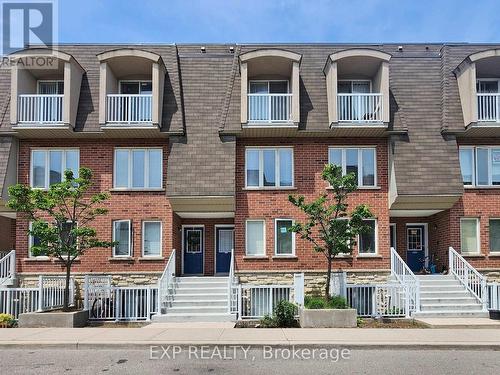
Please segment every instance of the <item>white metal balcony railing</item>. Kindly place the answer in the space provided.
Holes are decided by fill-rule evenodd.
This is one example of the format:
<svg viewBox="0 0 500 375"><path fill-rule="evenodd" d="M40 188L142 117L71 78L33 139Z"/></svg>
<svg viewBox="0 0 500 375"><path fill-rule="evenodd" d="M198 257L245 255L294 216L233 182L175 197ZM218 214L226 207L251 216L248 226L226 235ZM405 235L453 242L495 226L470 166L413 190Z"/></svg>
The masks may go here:
<svg viewBox="0 0 500 375"><path fill-rule="evenodd" d="M152 94L133 94L129 95L123 94L108 94L107 97L106 123L143 123L152 122Z"/></svg>
<svg viewBox="0 0 500 375"><path fill-rule="evenodd" d="M353 94L339 93L337 99L338 121L341 122L382 122L382 106L383 102L381 93L362 93Z"/></svg>
<svg viewBox="0 0 500 375"><path fill-rule="evenodd" d="M478 121L487 122L500 122L500 113L499 108L500 100L500 93L478 93L477 96Z"/></svg>
<svg viewBox="0 0 500 375"><path fill-rule="evenodd" d="M248 94L248 122L289 122L291 119L291 102L292 94Z"/></svg>
<svg viewBox="0 0 500 375"><path fill-rule="evenodd" d="M19 95L18 104L18 123L61 123L63 120L63 95L47 95L43 94L41 95Z"/></svg>

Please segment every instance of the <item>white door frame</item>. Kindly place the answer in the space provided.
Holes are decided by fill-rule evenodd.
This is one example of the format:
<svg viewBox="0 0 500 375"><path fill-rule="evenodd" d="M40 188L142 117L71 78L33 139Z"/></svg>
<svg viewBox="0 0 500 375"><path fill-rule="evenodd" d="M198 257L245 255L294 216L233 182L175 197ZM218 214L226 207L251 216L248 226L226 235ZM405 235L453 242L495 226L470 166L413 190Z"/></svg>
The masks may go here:
<svg viewBox="0 0 500 375"><path fill-rule="evenodd" d="M218 233L217 229L220 228L232 228L233 230L233 254L234 252L234 248L235 236L234 238L235 230L235 225L233 224L216 224L214 227L214 275L217 275L217 266L216 262L217 256L217 233Z"/></svg>
<svg viewBox="0 0 500 375"><path fill-rule="evenodd" d="M185 245L184 238L184 229L187 228L201 228L203 237L202 242L202 261L203 271L201 275L205 275L205 240L206 236L205 225L201 224L197 224L189 225L186 224L181 226L181 238L182 244L181 249L182 247L181 254L181 274L184 275L184 243Z"/></svg>
<svg viewBox="0 0 500 375"><path fill-rule="evenodd" d="M429 260L427 258L429 256L428 235L428 223L406 223L405 244L406 242L405 251L405 255L406 261L407 263L408 242L408 226L424 226L424 247L425 245L424 252L424 256L426 259L425 264L426 267L428 267Z"/></svg>

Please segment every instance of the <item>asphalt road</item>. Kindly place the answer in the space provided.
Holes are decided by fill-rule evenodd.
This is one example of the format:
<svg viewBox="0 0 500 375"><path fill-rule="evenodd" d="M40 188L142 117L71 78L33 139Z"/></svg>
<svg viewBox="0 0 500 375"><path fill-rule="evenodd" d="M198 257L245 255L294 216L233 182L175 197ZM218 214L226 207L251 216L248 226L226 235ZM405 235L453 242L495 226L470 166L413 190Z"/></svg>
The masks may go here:
<svg viewBox="0 0 500 375"><path fill-rule="evenodd" d="M414 374L468 374L500 374L500 352L490 351L436 350L356 350L325 354L324 358L319 358L320 353L316 351L312 360L312 351L299 353L302 359L286 359L289 353L276 353L269 349L265 355L262 348L226 349L225 354L222 348L215 354L212 347L204 353L201 348L196 349L198 359L185 348L173 358L173 348L140 349L136 350L74 350L46 349L34 350L28 348L24 350L18 349L0 349L0 374L180 374L237 374L241 375L254 374L298 374L302 375L331 374L403 374L407 375ZM275 358L263 358L271 356Z"/></svg>

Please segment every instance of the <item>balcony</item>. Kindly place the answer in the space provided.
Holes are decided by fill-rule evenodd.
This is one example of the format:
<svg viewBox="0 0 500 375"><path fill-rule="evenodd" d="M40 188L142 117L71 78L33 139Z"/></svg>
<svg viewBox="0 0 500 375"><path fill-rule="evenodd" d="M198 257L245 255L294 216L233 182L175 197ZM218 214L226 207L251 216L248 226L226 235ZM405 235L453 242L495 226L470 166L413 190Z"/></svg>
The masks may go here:
<svg viewBox="0 0 500 375"><path fill-rule="evenodd" d="M291 112L292 94L272 94L248 93L248 121L251 123L287 123L291 122Z"/></svg>
<svg viewBox="0 0 500 375"><path fill-rule="evenodd" d="M152 106L153 94L108 94L106 102L106 123L113 124L152 123Z"/></svg>
<svg viewBox="0 0 500 375"><path fill-rule="evenodd" d="M382 93L340 93L337 95L338 121L340 123L349 123L353 122L358 123L382 123L383 103Z"/></svg>
<svg viewBox="0 0 500 375"><path fill-rule="evenodd" d="M477 96L478 122L500 122L500 116L499 105L500 93L478 93Z"/></svg>
<svg viewBox="0 0 500 375"><path fill-rule="evenodd" d="M43 124L63 124L63 99L64 95L55 95L39 94L37 95L19 95L18 100L18 124L32 124L36 123Z"/></svg>

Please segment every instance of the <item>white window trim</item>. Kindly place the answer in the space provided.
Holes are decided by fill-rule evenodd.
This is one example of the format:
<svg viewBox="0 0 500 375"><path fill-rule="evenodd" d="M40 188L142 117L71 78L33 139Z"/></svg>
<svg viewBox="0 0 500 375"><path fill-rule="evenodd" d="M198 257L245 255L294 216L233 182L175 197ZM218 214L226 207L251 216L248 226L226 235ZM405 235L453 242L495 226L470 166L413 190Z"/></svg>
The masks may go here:
<svg viewBox="0 0 500 375"><path fill-rule="evenodd" d="M245 149L245 189L252 190L266 190L293 189L295 188L294 177L294 148L289 146L247 146ZM291 151L292 155L291 172L292 183L291 186L281 186L280 175L280 162L279 149L287 149ZM247 175L247 151L259 151L259 186L248 186ZM263 151L266 150L275 150L275 176L276 186L264 186L264 160Z"/></svg>
<svg viewBox="0 0 500 375"><path fill-rule="evenodd" d="M56 152L58 151L62 152L62 157L61 161L62 165L62 177L64 182L64 175L66 163L66 151L74 151L78 152L78 171L80 167L80 148L68 147L70 148L36 148L31 150L30 163L30 185L33 189L48 190L50 186L50 152ZM44 187L34 187L34 181L33 160L33 156L35 152L45 152L45 166Z"/></svg>
<svg viewBox="0 0 500 375"><path fill-rule="evenodd" d="M490 217L488 220L488 242L489 252L493 254L500 254L500 249L498 250L492 250L491 247L490 236L491 232L490 230L491 226L490 224L491 220L495 220L500 221L500 217Z"/></svg>
<svg viewBox="0 0 500 375"><path fill-rule="evenodd" d="M362 219L365 221L373 221L375 222L374 229L375 251L370 253L361 253L360 250L361 250L360 245L361 245L360 240L361 236L362 235L358 234L357 243L357 247L358 257L371 257L378 256L378 227L378 219L376 218L369 218L367 219Z"/></svg>
<svg viewBox="0 0 500 375"><path fill-rule="evenodd" d="M113 220L112 223L112 241L116 241L116 234L115 229L116 231L115 223L122 222L128 222L129 224L129 239L128 254L124 255L117 255L115 252L116 248L114 245L112 249L113 257L116 258L128 258L132 257L133 244L132 241L133 236L132 235L132 223L130 219L126 219L124 220Z"/></svg>
<svg viewBox="0 0 500 375"><path fill-rule="evenodd" d="M500 79L496 78L477 78L476 81L476 89L479 83L480 84L482 82L497 82L497 93L500 93ZM479 91L478 92L479 94Z"/></svg>
<svg viewBox="0 0 500 375"><path fill-rule="evenodd" d="M353 83L358 82L368 82L370 85L370 89L369 87L370 92L368 93L372 93L373 89L373 85L372 80L368 79L340 79L336 82L341 83L350 82L351 84L351 90L352 92L353 84Z"/></svg>
<svg viewBox="0 0 500 375"><path fill-rule="evenodd" d="M64 85L64 79L40 79L42 80L37 80L37 95L43 95L45 94L40 94L40 83L63 83L63 87ZM64 95L64 91L63 92L62 94L52 94L55 95ZM64 86L63 89L64 90ZM51 93L50 95L52 95Z"/></svg>
<svg viewBox="0 0 500 375"><path fill-rule="evenodd" d="M278 254L277 251L278 248L277 243L278 242L277 235L278 222L281 221L291 221L293 226L295 224L295 220L290 218L275 218L274 223L274 256L277 257L294 257L296 253L296 234L295 232L291 232L292 238L292 252L288 254Z"/></svg>
<svg viewBox="0 0 500 375"><path fill-rule="evenodd" d="M262 80L256 80L252 79L254 80L249 80L248 89L248 94L251 94L250 89L251 83L267 83L268 89L268 95L269 93L269 84L272 82L286 82L287 84L287 92L282 94L289 94L290 92L290 87L289 80L284 79L280 79Z"/></svg>
<svg viewBox="0 0 500 375"><path fill-rule="evenodd" d="M142 191L149 190L154 191L163 190L163 148L159 147L115 147L113 154L113 190L128 191ZM144 187L132 187L133 171L132 164L133 166L132 155L133 151L145 151L145 157L144 162L145 166L144 171ZM150 187L145 185L149 185L149 150L159 150L160 152L161 167L159 172L160 174L161 187ZM128 151L128 187L116 187L116 181L117 161L116 154L117 151Z"/></svg>
<svg viewBox="0 0 500 375"><path fill-rule="evenodd" d="M34 259L43 260L49 259L49 256L44 255L38 256L34 256L31 252L31 248L33 245L34 238L30 233L28 236L28 258ZM31 220L29 223L29 230L31 231L33 222L32 224Z"/></svg>
<svg viewBox="0 0 500 375"><path fill-rule="evenodd" d="M142 244L141 256L145 258L160 258L162 257L163 249L163 224L161 220L146 220L142 221L142 238L141 242ZM159 223L160 225L160 250L159 254L151 255L146 255L145 252L145 228L147 223Z"/></svg>
<svg viewBox="0 0 500 375"><path fill-rule="evenodd" d="M460 218L460 246L461 254L465 256L472 255L477 255L481 254L481 248L480 243L481 245L480 234L480 219L476 217L464 217ZM462 222L466 220L475 220L476 222L476 235L477 239L476 246L477 250L474 252L465 252L463 251L462 242Z"/></svg>
<svg viewBox="0 0 500 375"><path fill-rule="evenodd" d="M250 257L259 258L266 257L266 247L267 242L266 233L266 221L263 219L249 219L245 221L245 255L246 257ZM248 223L250 222L259 222L263 224L263 245L264 245L262 254L248 254Z"/></svg>
<svg viewBox="0 0 500 375"><path fill-rule="evenodd" d="M119 80L118 83L119 94L128 95L122 93L122 83L138 83L139 85L139 92L140 90L140 84L143 83L151 83L152 85L152 80ZM130 94L133 95L152 95L150 94L144 94L138 93L140 94Z"/></svg>
<svg viewBox="0 0 500 375"><path fill-rule="evenodd" d="M459 146L459 163L460 161L460 154L461 150L471 150L472 152L472 180L471 185L466 185L463 182L464 188L468 188L475 187L476 185L476 169L477 171L476 164L476 154L475 147L473 146ZM463 181L463 174L462 176L462 183ZM460 171L461 169L461 164L460 166Z"/></svg>
<svg viewBox="0 0 500 375"><path fill-rule="evenodd" d="M342 174L346 176L346 150L357 150L358 154L357 156L358 164L358 188L363 189L376 189L380 187L378 187L377 168L377 150L376 146L328 146L328 163L332 165L330 158L330 150L336 149L341 150L342 154ZM362 150L369 149L374 151L374 185L363 185L362 183L363 173Z"/></svg>
<svg viewBox="0 0 500 375"><path fill-rule="evenodd" d="M393 231L393 237L394 237L393 239L391 235L390 237L390 243L392 239L394 242L394 248L397 252L397 224L395 223L390 223L389 225L390 229L391 227L394 228Z"/></svg>
<svg viewBox="0 0 500 375"><path fill-rule="evenodd" d="M479 145L473 146L467 145L469 146L459 146L459 152L463 149L473 149L473 183L470 185L463 185L465 189L477 188L496 189L500 189L500 185L493 185L492 180L491 160L492 156L492 149L500 149L500 145ZM487 149L488 153L488 163L487 167L488 175L488 184L484 185L482 184L478 184L478 178L477 157L478 149ZM463 182L463 175L462 180Z"/></svg>

